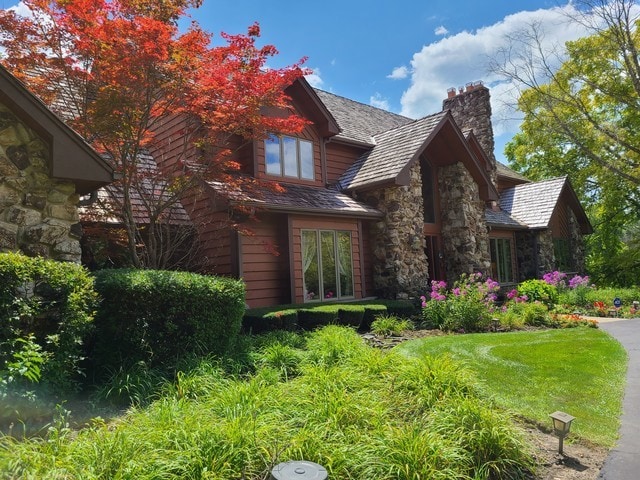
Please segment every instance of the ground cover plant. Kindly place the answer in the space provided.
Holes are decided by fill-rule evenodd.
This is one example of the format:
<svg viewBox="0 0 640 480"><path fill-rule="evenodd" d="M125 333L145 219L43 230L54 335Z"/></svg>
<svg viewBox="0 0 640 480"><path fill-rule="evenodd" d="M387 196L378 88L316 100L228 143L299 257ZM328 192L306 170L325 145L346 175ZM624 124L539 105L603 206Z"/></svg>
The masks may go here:
<svg viewBox="0 0 640 480"><path fill-rule="evenodd" d="M257 338L243 375L229 374L218 360L200 359L165 386L164 395L145 409L135 409L109 426L99 420L78 433L70 431L63 420L53 425L42 439L18 440L7 437L0 438L0 471L9 478L107 478L254 479L265 478L274 464L291 459L306 459L326 466L330 479L509 479L522 477L533 466L521 436L507 415L492 408L492 400L478 388L468 371L445 357L420 355L409 357L393 351L383 351L366 346L352 328L331 325L309 334L278 332Z"/></svg>
<svg viewBox="0 0 640 480"><path fill-rule="evenodd" d="M577 417L571 430L575 435L604 446L610 447L614 444L617 434L626 367L626 353L619 343L600 330L591 328L525 331L494 334L474 334L427 338L404 343L397 348L406 355L421 358L427 355L446 355L463 364L480 378L497 404L526 418L548 426L550 413L557 410L565 411Z"/></svg>

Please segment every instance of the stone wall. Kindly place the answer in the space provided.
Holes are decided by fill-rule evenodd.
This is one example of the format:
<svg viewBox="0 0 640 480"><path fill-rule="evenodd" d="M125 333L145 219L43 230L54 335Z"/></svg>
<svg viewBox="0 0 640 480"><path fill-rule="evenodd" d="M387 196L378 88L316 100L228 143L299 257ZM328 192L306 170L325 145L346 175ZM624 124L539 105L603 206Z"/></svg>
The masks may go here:
<svg viewBox="0 0 640 480"><path fill-rule="evenodd" d="M577 273L583 275L585 272L585 245L584 238L580 230L580 226L572 209L569 208L568 211L570 242L570 251L572 264Z"/></svg>
<svg viewBox="0 0 640 480"><path fill-rule="evenodd" d="M438 186L440 198L440 205L446 276L448 283L455 281L462 273L472 273L476 272L489 273L490 269L489 238L485 220L485 209L484 202L480 199L478 187L473 178L461 162L452 165L440 168L438 175Z"/></svg>
<svg viewBox="0 0 640 480"><path fill-rule="evenodd" d="M374 288L376 295L388 298L400 298L424 294L428 280L428 262L424 251L423 226L424 221L420 165L417 161L410 171L410 184L406 186L395 186L370 192L362 199L385 214L383 219L371 224L370 233L372 239Z"/></svg>
<svg viewBox="0 0 640 480"><path fill-rule="evenodd" d="M520 231L516 232L516 252L518 267L519 281L535 278L539 279L546 273L556 270L556 265L553 240L552 234L550 230L537 230L533 231ZM537 258L535 254L537 251Z"/></svg>
<svg viewBox="0 0 640 480"><path fill-rule="evenodd" d="M30 256L41 256L65 261L80 262L81 254L79 239L82 233L78 217L77 205L79 199L72 182L50 179L48 162L49 154L47 145L27 126L17 119L5 105L0 104L0 251L14 251L19 250Z"/></svg>

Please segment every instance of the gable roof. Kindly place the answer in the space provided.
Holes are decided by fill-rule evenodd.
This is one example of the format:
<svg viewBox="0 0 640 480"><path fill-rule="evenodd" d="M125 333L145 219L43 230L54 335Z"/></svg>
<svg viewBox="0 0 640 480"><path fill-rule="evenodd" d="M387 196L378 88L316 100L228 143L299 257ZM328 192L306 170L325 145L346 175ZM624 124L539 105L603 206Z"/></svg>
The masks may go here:
<svg viewBox="0 0 640 480"><path fill-rule="evenodd" d="M419 156L427 142L439 129L444 119L448 117L448 112L441 112L387 131L374 136L375 146L364 154L346 170L339 180L340 187L346 190L350 190L395 180L407 164Z"/></svg>
<svg viewBox="0 0 640 480"><path fill-rule="evenodd" d="M340 133L333 138L335 139L368 146L372 146L376 144L375 136L386 131L416 121L410 118L352 100L318 89L314 89L317 95L337 122L340 128Z"/></svg>
<svg viewBox="0 0 640 480"><path fill-rule="evenodd" d="M502 163L498 161L496 163L498 176L508 179L512 181L516 181L528 183L532 181L531 180Z"/></svg>
<svg viewBox="0 0 640 480"><path fill-rule="evenodd" d="M71 180L75 184L77 193L86 194L113 181L115 176L113 170L109 165L82 137L69 127L38 98L28 90L24 84L17 79L0 64L0 101L9 107L16 116L41 136L50 147L49 167L52 178Z"/></svg>
<svg viewBox="0 0 640 480"><path fill-rule="evenodd" d="M568 196L568 203L576 217L583 233L592 233L592 227L577 197L566 176L537 182L525 183L506 189L502 193L500 200L500 208L516 220L532 229L541 229L548 228L554 211L563 193Z"/></svg>

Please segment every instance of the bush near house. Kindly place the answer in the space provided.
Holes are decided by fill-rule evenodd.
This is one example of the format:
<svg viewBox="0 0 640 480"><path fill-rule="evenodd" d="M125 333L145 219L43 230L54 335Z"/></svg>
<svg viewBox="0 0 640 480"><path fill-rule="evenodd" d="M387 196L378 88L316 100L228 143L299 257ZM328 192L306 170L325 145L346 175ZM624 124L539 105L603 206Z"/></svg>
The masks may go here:
<svg viewBox="0 0 640 480"><path fill-rule="evenodd" d="M405 300L375 300L366 302L350 303L306 304L296 304L257 308L246 310L243 320L243 330L252 333L260 333L273 330L299 328L309 330L332 323L353 327L363 331L369 331L376 316L383 314L396 315L402 317L411 317L419 314L419 310L413 302Z"/></svg>
<svg viewBox="0 0 640 480"><path fill-rule="evenodd" d="M93 285L93 278L79 265L38 258L30 258L18 253L0 253L0 375L2 382L1 388L14 389L39 380L43 386L55 392L77 390L81 376L82 345L92 327L93 317L98 298Z"/></svg>
<svg viewBox="0 0 640 480"><path fill-rule="evenodd" d="M171 366L180 357L186 354L224 354L239 334L245 306L245 290L242 281L225 278L199 275L193 273L150 270L103 270L96 273L96 288L103 300L95 320L95 334L90 351L92 366L100 374L111 368L143 361L151 366Z"/></svg>

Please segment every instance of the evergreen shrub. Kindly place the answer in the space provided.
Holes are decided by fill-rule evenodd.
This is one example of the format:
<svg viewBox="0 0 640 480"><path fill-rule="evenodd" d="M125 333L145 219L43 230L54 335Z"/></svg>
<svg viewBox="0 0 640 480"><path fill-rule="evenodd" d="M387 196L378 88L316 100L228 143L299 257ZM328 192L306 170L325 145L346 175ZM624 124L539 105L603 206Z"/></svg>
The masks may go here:
<svg viewBox="0 0 640 480"><path fill-rule="evenodd" d="M245 290L243 282L227 278L199 275L194 273L151 270L124 270L103 270L96 273L96 288L103 299L96 317L96 328L92 351L93 365L99 372L142 361L151 366L171 366L179 358L187 354L225 354L239 333L245 308Z"/></svg>

